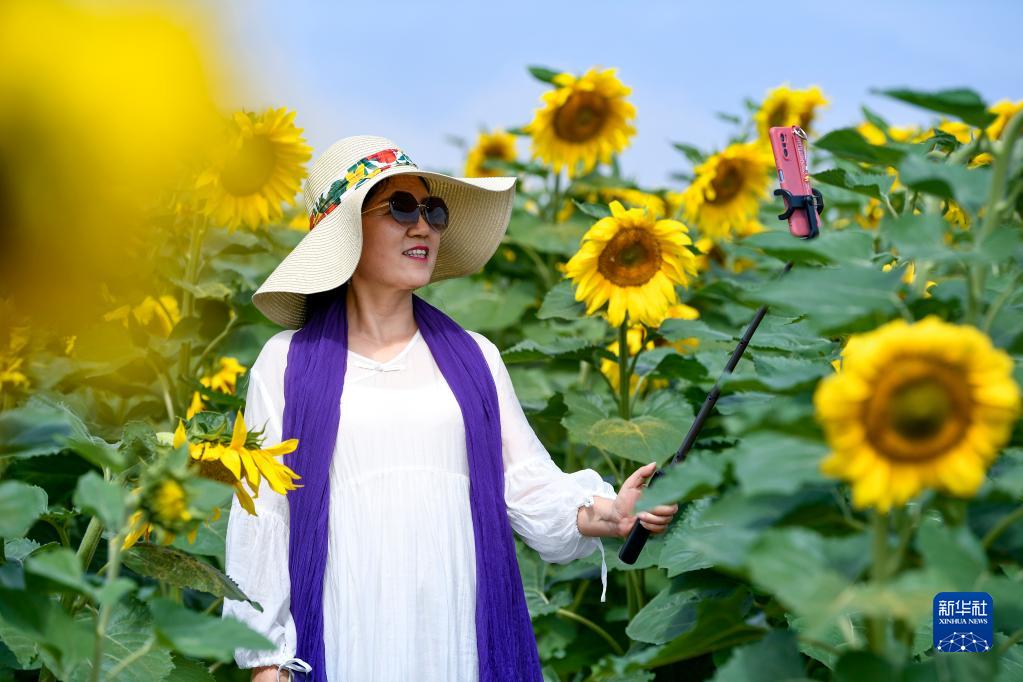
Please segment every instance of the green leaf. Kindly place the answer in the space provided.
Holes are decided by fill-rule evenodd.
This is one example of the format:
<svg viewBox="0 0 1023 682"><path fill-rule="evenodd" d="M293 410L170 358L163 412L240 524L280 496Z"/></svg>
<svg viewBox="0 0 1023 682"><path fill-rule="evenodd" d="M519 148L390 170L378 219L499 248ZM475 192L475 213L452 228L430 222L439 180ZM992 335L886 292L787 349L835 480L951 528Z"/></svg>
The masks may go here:
<svg viewBox="0 0 1023 682"><path fill-rule="evenodd" d="M835 267L825 268L794 268L777 280L760 282L744 291L741 295L747 300L779 308L783 311L795 311L806 315L808 324L818 333L829 335L851 331L872 329L895 315L895 292L901 272L883 272L874 267L846 263Z"/></svg>
<svg viewBox="0 0 1023 682"><path fill-rule="evenodd" d="M186 657L176 652L172 652L172 658L173 668L168 675L164 678L164 682L214 682L215 678L209 672L206 664Z"/></svg>
<svg viewBox="0 0 1023 682"><path fill-rule="evenodd" d="M900 181L909 188L945 199L954 199L974 215L987 201L991 178L991 169L986 167L970 168L934 160L917 153L909 153L898 166Z"/></svg>
<svg viewBox="0 0 1023 682"><path fill-rule="evenodd" d="M724 665L720 667L711 682L802 682L808 679L804 674L804 668L795 637L791 631L783 630L771 630L764 638L752 644L737 648Z"/></svg>
<svg viewBox="0 0 1023 682"><path fill-rule="evenodd" d="M464 328L480 331L497 331L517 324L526 310L536 302L535 285L530 282L518 280L507 286L474 277L462 277L440 281L416 291L425 300L442 309Z"/></svg>
<svg viewBox="0 0 1023 682"><path fill-rule="evenodd" d="M884 90L871 88L871 93L884 95L931 111L952 115L969 124L978 127L987 127L997 117L988 111L987 105L973 89L958 88L927 92L902 88Z"/></svg>
<svg viewBox="0 0 1023 682"><path fill-rule="evenodd" d="M821 183L842 188L855 193L881 200L890 193L895 176L884 173L868 173L849 170L842 168L835 168L812 174L813 179ZM828 236L829 240L841 233L836 233Z"/></svg>
<svg viewBox="0 0 1023 682"><path fill-rule="evenodd" d="M822 136L814 142L814 146L830 152L838 157L854 161L886 166L894 165L901 159L903 152L893 148L884 146L872 145L854 128L845 128L832 131Z"/></svg>
<svg viewBox="0 0 1023 682"><path fill-rule="evenodd" d="M804 492L788 495L762 495L750 496L737 489L731 489L712 502L706 499L697 500L685 508L681 521L672 524L667 531L659 565L667 569L669 577L698 569L712 567L739 572L746 562L746 554L767 528L788 512L811 499L811 495Z"/></svg>
<svg viewBox="0 0 1023 682"><path fill-rule="evenodd" d="M588 202L582 202L573 198L571 201L576 208L586 215L596 220L599 220L612 215L608 205ZM576 245L576 251L578 248L578 241Z"/></svg>
<svg viewBox="0 0 1023 682"><path fill-rule="evenodd" d="M820 442L772 432L755 432L744 438L740 444L725 456L732 462L735 476L743 490L750 495L775 493L780 494L792 494L804 486L826 483L819 470L819 463L827 453L827 448Z"/></svg>
<svg viewBox="0 0 1023 682"><path fill-rule="evenodd" d="M122 487L107 481L95 471L91 471L79 478L73 498L74 504L88 513L98 516L108 528L119 528L125 523L125 492Z"/></svg>
<svg viewBox="0 0 1023 682"><path fill-rule="evenodd" d="M556 359L584 359L590 357L589 349L593 347L589 341L581 338L559 337L545 342L539 342L532 339L525 339L502 352L502 359L507 363L525 362L538 360L545 361Z"/></svg>
<svg viewBox="0 0 1023 682"><path fill-rule="evenodd" d="M570 390L563 395L569 410L562 422L574 442L587 444L644 464L657 460L662 460L676 452L684 436L683 427L687 429L692 419L691 409L679 396L659 398L652 404L645 406L646 414L641 414L629 420L610 416L614 405L610 398L600 394Z"/></svg>
<svg viewBox="0 0 1023 682"><path fill-rule="evenodd" d="M106 631L100 668L100 679L121 682L149 682L165 680L172 669L171 652L155 646L139 658L135 658L114 677L108 676L112 669L144 647L150 638L155 638L151 617L145 603L133 598L114 607ZM75 682L86 682L91 679L93 665L91 656L79 664L69 679ZM84 624L93 627L91 616L85 611L76 618Z"/></svg>
<svg viewBox="0 0 1023 682"><path fill-rule="evenodd" d="M744 377L738 374L730 374L723 378L721 385L723 391L732 393L738 390L747 390L766 389L778 392L812 388L821 377L832 373L832 367L822 359L793 357L781 355L757 354L752 359L756 372L756 378Z"/></svg>
<svg viewBox="0 0 1023 682"><path fill-rule="evenodd" d="M586 306L583 301L575 301L575 289L573 283L566 279L560 281L547 293L539 310L536 315L538 319L550 319L554 318L572 320L576 320L586 318Z"/></svg>
<svg viewBox="0 0 1023 682"><path fill-rule="evenodd" d="M694 165L698 165L704 162L706 155L695 146L680 142L672 142L671 144L675 149L679 151Z"/></svg>
<svg viewBox="0 0 1023 682"><path fill-rule="evenodd" d="M727 460L717 453L705 451L689 452L681 463L664 467L664 475L656 479L654 483L645 489L635 508L636 512L646 511L658 505L689 501L708 494L716 490L723 480Z"/></svg>
<svg viewBox="0 0 1023 682"><path fill-rule="evenodd" d="M861 112L863 113L864 119L876 127L883 132L886 132L889 128L889 124L879 115L864 105L861 105Z"/></svg>
<svg viewBox="0 0 1023 682"><path fill-rule="evenodd" d="M688 630L665 645L646 666L653 668L750 641L760 638L764 632L763 628L752 626L745 621L752 600L748 591L744 588L736 588L730 595L720 598L703 599L697 604L694 622Z"/></svg>
<svg viewBox="0 0 1023 682"><path fill-rule="evenodd" d="M76 667L91 658L94 648L94 626L81 619L73 620L60 606L58 602L40 593L20 591L0 587L0 619L6 624L4 629L7 634L12 627L21 636L33 641L43 663L60 679L70 679ZM83 616L91 618L91 613L85 612Z"/></svg>
<svg viewBox="0 0 1023 682"><path fill-rule="evenodd" d="M24 483L20 481L13 480L0 482L0 537L7 538L17 538L25 535L41 514L45 513L48 505L47 494L42 488Z"/></svg>
<svg viewBox="0 0 1023 682"><path fill-rule="evenodd" d="M553 79L562 71L555 70L541 66L528 66L528 70L531 75L538 80L545 83L554 84Z"/></svg>
<svg viewBox="0 0 1023 682"><path fill-rule="evenodd" d="M527 214L517 214L511 219L506 235L507 242L531 248L542 253L549 253L570 257L578 251L582 237L586 232L589 226L586 222L571 220L556 224L552 224Z"/></svg>
<svg viewBox="0 0 1023 682"><path fill-rule="evenodd" d="M261 611L260 606L248 598L231 578L213 566L175 548L144 543L139 543L124 552L122 556L125 565L137 573L157 579L178 587L198 590L219 597L223 597L240 601L246 601Z"/></svg>
<svg viewBox="0 0 1023 682"><path fill-rule="evenodd" d="M75 552L65 547L61 546L51 550L34 554L25 561L25 568L26 572L43 577L57 584L84 594L92 595L93 591L92 586L86 582L81 564Z"/></svg>
<svg viewBox="0 0 1023 682"><path fill-rule="evenodd" d="M993 466L989 476L990 483L995 490L1002 492L1014 499L1023 498L1023 448L1017 447L1013 448L1006 448Z"/></svg>
<svg viewBox="0 0 1023 682"><path fill-rule="evenodd" d="M916 541L917 547L927 566L937 572L947 576L949 583L948 591L973 591L978 580L988 567L984 548L966 526L949 526L935 517L927 517L921 522Z"/></svg>
<svg viewBox="0 0 1023 682"><path fill-rule="evenodd" d="M566 591L560 591L548 597L546 586L546 578L547 564L542 560L537 552L526 545L523 541L516 539L517 556L528 610L532 619L555 612L560 608L568 606L571 602L571 598Z"/></svg>
<svg viewBox="0 0 1023 682"><path fill-rule="evenodd" d="M212 617L196 612L163 598L156 598L149 605L160 642L188 656L213 659L226 662L233 660L235 648L262 650L275 648L273 643L238 620L231 618Z"/></svg>
<svg viewBox="0 0 1023 682"><path fill-rule="evenodd" d="M842 655L835 667L834 682L861 682L865 680L880 682L900 682L903 678L891 662L871 652L865 651L851 651Z"/></svg>
<svg viewBox="0 0 1023 682"><path fill-rule="evenodd" d="M880 224L880 233L888 242L898 250L900 260L944 261L957 258L957 254L948 248L943 237L948 229L948 224L942 217L932 214L904 214L895 218L885 215Z"/></svg>

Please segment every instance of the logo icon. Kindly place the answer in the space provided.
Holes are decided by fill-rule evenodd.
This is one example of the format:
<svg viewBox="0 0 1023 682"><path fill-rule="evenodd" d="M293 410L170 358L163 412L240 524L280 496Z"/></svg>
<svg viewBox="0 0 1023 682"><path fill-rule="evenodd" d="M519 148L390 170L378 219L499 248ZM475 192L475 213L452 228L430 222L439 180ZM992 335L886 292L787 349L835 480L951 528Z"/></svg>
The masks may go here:
<svg viewBox="0 0 1023 682"><path fill-rule="evenodd" d="M985 592L944 592L936 594L933 601L933 645L936 651L949 653L978 652L988 651L992 646L994 635L994 605L992 596Z"/></svg>

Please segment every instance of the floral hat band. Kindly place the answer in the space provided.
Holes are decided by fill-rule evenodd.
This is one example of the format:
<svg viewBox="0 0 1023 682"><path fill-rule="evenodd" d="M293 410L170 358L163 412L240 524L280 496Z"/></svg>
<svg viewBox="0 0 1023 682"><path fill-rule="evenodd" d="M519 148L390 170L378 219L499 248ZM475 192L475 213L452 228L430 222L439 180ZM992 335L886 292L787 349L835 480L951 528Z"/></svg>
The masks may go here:
<svg viewBox="0 0 1023 682"><path fill-rule="evenodd" d="M389 168L397 166L404 166L419 167L403 152L396 147L379 151L361 159L347 169L343 177L333 182L328 189L316 200L313 210L310 214L309 223L310 230L317 225L320 221L340 204L341 197L347 192L355 190L366 181Z"/></svg>

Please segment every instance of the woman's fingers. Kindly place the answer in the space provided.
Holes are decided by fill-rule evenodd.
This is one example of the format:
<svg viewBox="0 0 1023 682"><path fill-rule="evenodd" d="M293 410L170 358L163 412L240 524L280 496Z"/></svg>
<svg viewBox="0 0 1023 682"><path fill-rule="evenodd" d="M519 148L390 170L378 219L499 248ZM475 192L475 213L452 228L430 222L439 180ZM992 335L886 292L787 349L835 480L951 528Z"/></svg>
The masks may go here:
<svg viewBox="0 0 1023 682"><path fill-rule="evenodd" d="M623 484L622 488L640 488L646 484L648 478L651 477L656 469L656 461L639 468L630 475Z"/></svg>

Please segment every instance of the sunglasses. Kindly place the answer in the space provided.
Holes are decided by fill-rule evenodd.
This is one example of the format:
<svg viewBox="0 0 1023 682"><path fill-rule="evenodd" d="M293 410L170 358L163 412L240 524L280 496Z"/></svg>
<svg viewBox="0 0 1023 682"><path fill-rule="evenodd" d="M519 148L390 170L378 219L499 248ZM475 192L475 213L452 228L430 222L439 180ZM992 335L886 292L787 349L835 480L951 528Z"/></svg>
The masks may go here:
<svg viewBox="0 0 1023 682"><path fill-rule="evenodd" d="M391 216L399 223L406 226L414 226L417 222L421 214L427 223L439 233L448 227L449 213L448 208L441 198L434 196L428 197L420 204L412 193L405 191L395 191L389 198L387 202L362 211L363 214L385 206L389 207Z"/></svg>

